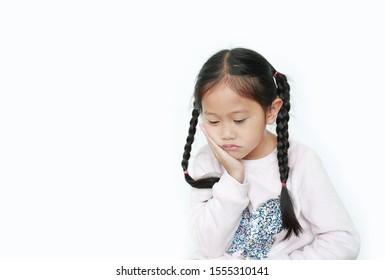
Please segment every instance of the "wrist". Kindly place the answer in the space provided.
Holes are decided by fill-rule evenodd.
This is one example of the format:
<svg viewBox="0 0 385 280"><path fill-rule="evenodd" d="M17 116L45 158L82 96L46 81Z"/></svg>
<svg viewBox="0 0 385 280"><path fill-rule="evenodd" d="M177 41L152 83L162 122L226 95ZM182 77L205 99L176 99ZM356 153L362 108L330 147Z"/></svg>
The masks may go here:
<svg viewBox="0 0 385 280"><path fill-rule="evenodd" d="M235 170L237 171L228 172L230 176L234 178L236 180L241 184L245 183L244 182L244 174L243 170L241 171L239 170Z"/></svg>

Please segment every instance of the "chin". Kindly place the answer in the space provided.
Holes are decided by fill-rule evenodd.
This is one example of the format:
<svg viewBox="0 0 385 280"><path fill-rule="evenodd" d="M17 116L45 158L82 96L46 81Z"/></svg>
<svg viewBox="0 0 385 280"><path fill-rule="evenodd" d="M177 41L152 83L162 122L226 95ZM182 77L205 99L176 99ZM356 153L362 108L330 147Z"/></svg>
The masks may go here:
<svg viewBox="0 0 385 280"><path fill-rule="evenodd" d="M238 160L242 160L243 158L247 156L247 154L245 155L246 154L241 154L234 152L229 152L229 154L233 157Z"/></svg>

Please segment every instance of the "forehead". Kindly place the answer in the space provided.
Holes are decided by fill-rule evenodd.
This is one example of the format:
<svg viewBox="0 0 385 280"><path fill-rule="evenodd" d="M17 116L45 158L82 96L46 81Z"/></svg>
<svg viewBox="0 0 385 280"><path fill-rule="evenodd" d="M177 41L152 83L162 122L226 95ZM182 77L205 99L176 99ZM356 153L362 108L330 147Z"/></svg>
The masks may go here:
<svg viewBox="0 0 385 280"><path fill-rule="evenodd" d="M202 105L203 113L208 114L206 113L223 114L228 114L236 112L243 112L247 111L250 112L263 110L259 103L254 100L242 96L233 90L232 88L225 84L220 84L213 88L204 95L202 99Z"/></svg>

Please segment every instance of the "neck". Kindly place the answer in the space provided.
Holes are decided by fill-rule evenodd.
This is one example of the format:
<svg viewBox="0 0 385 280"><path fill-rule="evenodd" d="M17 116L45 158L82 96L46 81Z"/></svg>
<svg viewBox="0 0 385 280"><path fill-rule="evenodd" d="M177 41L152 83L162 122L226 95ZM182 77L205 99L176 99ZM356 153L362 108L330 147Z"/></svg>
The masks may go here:
<svg viewBox="0 0 385 280"><path fill-rule="evenodd" d="M255 149L243 158L245 160L259 159L265 157L271 153L276 148L277 144L277 138L274 134L267 130L266 129L263 139Z"/></svg>

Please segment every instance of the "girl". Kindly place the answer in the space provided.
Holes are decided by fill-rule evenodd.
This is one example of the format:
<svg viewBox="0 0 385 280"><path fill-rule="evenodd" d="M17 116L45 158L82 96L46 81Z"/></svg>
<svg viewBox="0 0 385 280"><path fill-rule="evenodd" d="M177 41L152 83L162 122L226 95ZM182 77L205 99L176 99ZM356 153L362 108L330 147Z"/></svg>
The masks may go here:
<svg viewBox="0 0 385 280"><path fill-rule="evenodd" d="M251 50L240 48L229 50L222 50L212 56L203 66L197 78L194 95L194 107L182 163L185 179L192 187L192 221L193 237L200 250L196 258L209 259L217 258L230 259L356 259L359 251L359 238L350 218L332 185L317 154L297 141L289 140L288 127L290 104L290 88L285 75L279 72L261 55ZM195 159L193 178L188 172L189 158L200 114L203 122L200 126L209 143L200 150ZM276 123L276 135L266 130L266 125Z"/></svg>

